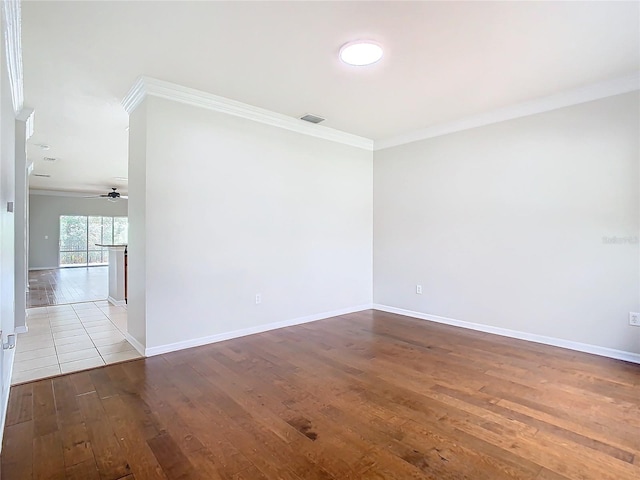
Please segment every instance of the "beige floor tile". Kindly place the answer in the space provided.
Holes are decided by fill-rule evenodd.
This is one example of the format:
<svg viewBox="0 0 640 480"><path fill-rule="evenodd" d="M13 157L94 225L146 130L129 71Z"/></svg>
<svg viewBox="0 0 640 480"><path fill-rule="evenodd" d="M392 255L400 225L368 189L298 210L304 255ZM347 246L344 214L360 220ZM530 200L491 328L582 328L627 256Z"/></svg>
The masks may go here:
<svg viewBox="0 0 640 480"><path fill-rule="evenodd" d="M47 324L48 325L29 325L27 334L30 334L35 336L42 335L50 334L53 332L52 331L51 327Z"/></svg>
<svg viewBox="0 0 640 480"><path fill-rule="evenodd" d="M88 333L91 334L103 332L113 331L117 331L117 328L110 322L106 324L95 326L89 326L85 327Z"/></svg>
<svg viewBox="0 0 640 480"><path fill-rule="evenodd" d="M48 356L26 360L14 362L14 372L21 372L38 368L46 367L58 364L57 356L55 355Z"/></svg>
<svg viewBox="0 0 640 480"><path fill-rule="evenodd" d="M89 305L84 306L86 307L80 308L76 308L75 311L78 314L82 314L88 312L96 312L100 313L101 311L100 307L97 306L93 304Z"/></svg>
<svg viewBox="0 0 640 480"><path fill-rule="evenodd" d="M61 373L60 366L58 364L50 366L21 372L14 372L12 376L12 385L25 382L48 377L55 375L59 375Z"/></svg>
<svg viewBox="0 0 640 480"><path fill-rule="evenodd" d="M60 364L62 364L74 361L92 358L100 355L98 351L95 347L91 347L93 348L80 349L66 353L58 353L58 359Z"/></svg>
<svg viewBox="0 0 640 480"><path fill-rule="evenodd" d="M26 319L26 324L30 326L33 325L50 325L50 321L48 317L38 318L32 318L30 317Z"/></svg>
<svg viewBox="0 0 640 480"><path fill-rule="evenodd" d="M93 310L99 308L92 302L86 302L88 303L83 303L73 304L72 307L76 312L78 311Z"/></svg>
<svg viewBox="0 0 640 480"><path fill-rule="evenodd" d="M39 344L53 340L53 336L52 336L51 332L47 333L35 335L29 333L23 334L18 334L17 341L18 345L30 345Z"/></svg>
<svg viewBox="0 0 640 480"><path fill-rule="evenodd" d="M52 336L51 332L45 333L34 334L30 332L26 332L28 333L22 333L18 334L18 339L26 341L35 341L39 339L41 339L45 337L52 337Z"/></svg>
<svg viewBox="0 0 640 480"><path fill-rule="evenodd" d="M48 314L48 318L53 319L55 319L76 318L77 314L72 310L68 311L58 312L53 312Z"/></svg>
<svg viewBox="0 0 640 480"><path fill-rule="evenodd" d="M73 311L69 311L71 312L66 312L52 313L48 314L48 318L51 319L58 319L60 320L72 318L77 318L77 314Z"/></svg>
<svg viewBox="0 0 640 480"><path fill-rule="evenodd" d="M56 347L63 345L78 344L85 341L91 341L90 337L85 333L84 335L80 335L74 336L69 337L59 338L54 341Z"/></svg>
<svg viewBox="0 0 640 480"><path fill-rule="evenodd" d="M93 358L74 361L60 364L60 368L62 373L66 373L88 369L105 365L105 363L102 357L97 357Z"/></svg>
<svg viewBox="0 0 640 480"><path fill-rule="evenodd" d="M70 319L66 320L61 320L63 321L54 320L50 321L50 323L52 327L61 326L76 325L80 325L81 323L82 322L78 319Z"/></svg>
<svg viewBox="0 0 640 480"><path fill-rule="evenodd" d="M99 311L97 314L93 313L84 315L79 315L79 317L82 321L103 320L107 317Z"/></svg>
<svg viewBox="0 0 640 480"><path fill-rule="evenodd" d="M89 332L89 336L93 339L108 338L106 337L114 336L118 336L118 335L122 336L122 334L115 326L111 325L111 328L107 330L93 332Z"/></svg>
<svg viewBox="0 0 640 480"><path fill-rule="evenodd" d="M102 318L104 319L100 319L91 321L83 321L82 323L85 329L96 327L105 326L112 326L112 322L105 317Z"/></svg>
<svg viewBox="0 0 640 480"><path fill-rule="evenodd" d="M127 327L128 323L126 316L124 316L124 317L116 319L112 319L112 321L120 331L125 332L127 331Z"/></svg>
<svg viewBox="0 0 640 480"><path fill-rule="evenodd" d="M29 316L34 315L48 315L48 311L47 307L37 307L33 308L28 308L26 311Z"/></svg>
<svg viewBox="0 0 640 480"><path fill-rule="evenodd" d="M123 314L110 315L109 318L112 321L119 321L123 319L126 320L128 316L126 313Z"/></svg>
<svg viewBox="0 0 640 480"><path fill-rule="evenodd" d="M97 347L116 344L125 340L124 336L121 334L114 335L116 334L113 335L105 338L96 338L92 339L92 340L96 346Z"/></svg>
<svg viewBox="0 0 640 480"><path fill-rule="evenodd" d="M135 351L129 351L121 352L110 354L103 355L104 361L108 364L129 360L138 358L142 358L138 352L134 350Z"/></svg>
<svg viewBox="0 0 640 480"><path fill-rule="evenodd" d="M125 340L113 344L98 346L97 349L103 357L104 355L118 353L128 351L135 350L133 346Z"/></svg>
<svg viewBox="0 0 640 480"><path fill-rule="evenodd" d="M108 319L105 315L100 312L99 314L84 315L80 315L79 317L82 322L96 321L103 320L108 320Z"/></svg>
<svg viewBox="0 0 640 480"><path fill-rule="evenodd" d="M101 309L107 316L119 314L125 314L128 312L123 307L119 306L110 306L108 307L102 307Z"/></svg>
<svg viewBox="0 0 640 480"><path fill-rule="evenodd" d="M53 337L49 336L49 338L41 340L37 342L25 342L19 339L17 340L16 351L19 352L24 352L51 347L55 346L54 345Z"/></svg>
<svg viewBox="0 0 640 480"><path fill-rule="evenodd" d="M51 327L51 330L54 335L61 332L65 332L77 330L84 330L83 325L79 322L71 324L54 326Z"/></svg>
<svg viewBox="0 0 640 480"><path fill-rule="evenodd" d="M67 344L57 345L55 347L58 355L64 354L77 351L86 349L95 348L94 343L88 338L85 340Z"/></svg>
<svg viewBox="0 0 640 480"><path fill-rule="evenodd" d="M76 328L55 333L53 333L54 340L56 341L59 339L70 337L86 335L87 333L81 325L80 328Z"/></svg>
<svg viewBox="0 0 640 480"><path fill-rule="evenodd" d="M26 318L26 325L30 326L31 325L49 325L50 321L49 317L37 317L33 318L30 317Z"/></svg>
<svg viewBox="0 0 640 480"><path fill-rule="evenodd" d="M53 345L49 347L35 349L28 351L21 351L17 350L15 355L14 362L16 362L49 356L56 355L56 350Z"/></svg>

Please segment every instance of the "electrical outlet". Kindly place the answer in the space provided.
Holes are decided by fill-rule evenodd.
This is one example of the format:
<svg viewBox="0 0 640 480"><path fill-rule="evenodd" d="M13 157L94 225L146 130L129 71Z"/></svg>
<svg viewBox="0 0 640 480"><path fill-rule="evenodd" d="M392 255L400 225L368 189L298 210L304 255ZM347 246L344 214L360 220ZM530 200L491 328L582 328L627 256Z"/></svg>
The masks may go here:
<svg viewBox="0 0 640 480"><path fill-rule="evenodd" d="M629 312L629 325L636 326L640 326L640 313L636 312Z"/></svg>
<svg viewBox="0 0 640 480"><path fill-rule="evenodd" d="M423 293L422 289L422 285L416 285L416 294L421 294Z"/></svg>
<svg viewBox="0 0 640 480"><path fill-rule="evenodd" d="M256 294L255 297L255 303L256 305L261 303L261 294Z"/></svg>

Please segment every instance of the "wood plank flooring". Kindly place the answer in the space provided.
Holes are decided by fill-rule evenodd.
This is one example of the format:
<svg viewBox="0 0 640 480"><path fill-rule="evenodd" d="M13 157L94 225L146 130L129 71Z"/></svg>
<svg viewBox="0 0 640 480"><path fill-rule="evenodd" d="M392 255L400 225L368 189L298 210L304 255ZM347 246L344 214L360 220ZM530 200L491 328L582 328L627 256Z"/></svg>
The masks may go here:
<svg viewBox="0 0 640 480"><path fill-rule="evenodd" d="M76 267L29 271L29 291L27 295L27 308L83 302L106 300L108 295L108 266L93 266L91 267Z"/></svg>
<svg viewBox="0 0 640 480"><path fill-rule="evenodd" d="M1 461L3 480L54 478L115 480L176 479L292 480L333 479L438 479L637 480L640 476L640 366L581 353L440 325L376 311L367 311L173 353L12 387Z"/></svg>

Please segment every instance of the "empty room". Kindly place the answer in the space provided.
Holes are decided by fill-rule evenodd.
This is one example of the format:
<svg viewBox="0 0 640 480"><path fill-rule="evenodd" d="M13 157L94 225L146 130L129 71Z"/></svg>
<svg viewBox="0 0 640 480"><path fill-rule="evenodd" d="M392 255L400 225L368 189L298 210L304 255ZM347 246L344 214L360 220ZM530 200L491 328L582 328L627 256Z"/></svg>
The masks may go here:
<svg viewBox="0 0 640 480"><path fill-rule="evenodd" d="M145 480L150 479L257 480L430 479L633 480L640 473L640 2L324 1L2 1L0 172L1 475L3 479Z"/></svg>

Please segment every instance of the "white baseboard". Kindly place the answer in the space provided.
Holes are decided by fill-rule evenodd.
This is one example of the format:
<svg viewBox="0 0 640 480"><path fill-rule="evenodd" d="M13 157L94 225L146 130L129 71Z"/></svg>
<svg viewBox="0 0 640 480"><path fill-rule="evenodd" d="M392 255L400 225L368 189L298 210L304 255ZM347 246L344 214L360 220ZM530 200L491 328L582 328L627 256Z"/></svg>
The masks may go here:
<svg viewBox="0 0 640 480"><path fill-rule="evenodd" d="M28 271L50 270L62 268L58 266L53 266L51 267L29 267Z"/></svg>
<svg viewBox="0 0 640 480"><path fill-rule="evenodd" d="M145 347L136 339L127 332L125 331L126 332L122 332L125 337L130 344L142 355L145 356Z"/></svg>
<svg viewBox="0 0 640 480"><path fill-rule="evenodd" d="M14 331L16 334L20 334L27 333L28 331L28 326L26 325L22 326L19 326L15 327Z"/></svg>
<svg viewBox="0 0 640 480"><path fill-rule="evenodd" d="M174 343L147 348L143 351L145 356L152 356L204 345L272 330L311 322L328 318L371 309L372 304L367 304L306 316L284 321L271 323L213 335Z"/></svg>
<svg viewBox="0 0 640 480"><path fill-rule="evenodd" d="M9 366L7 370L7 376L3 378L0 402L0 453L3 445L3 436L5 427L9 398L14 361L15 349L8 349L0 352L3 357L1 364L5 362L9 362ZM3 374L5 369L2 364L2 371L0 374Z"/></svg>
<svg viewBox="0 0 640 480"><path fill-rule="evenodd" d="M374 304L373 309L382 311L435 322L469 329L504 336L568 349L635 363L640 364L640 354L593 345L576 342L563 339L497 327L464 321L412 311L390 306L378 304Z"/></svg>
<svg viewBox="0 0 640 480"><path fill-rule="evenodd" d="M117 300L110 296L108 296L107 301L113 305L116 306L124 306L126 305L126 301L124 300Z"/></svg>

